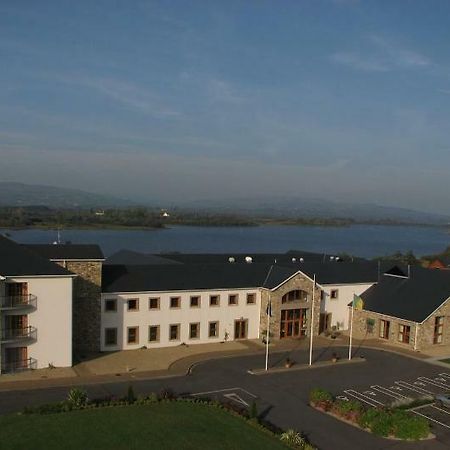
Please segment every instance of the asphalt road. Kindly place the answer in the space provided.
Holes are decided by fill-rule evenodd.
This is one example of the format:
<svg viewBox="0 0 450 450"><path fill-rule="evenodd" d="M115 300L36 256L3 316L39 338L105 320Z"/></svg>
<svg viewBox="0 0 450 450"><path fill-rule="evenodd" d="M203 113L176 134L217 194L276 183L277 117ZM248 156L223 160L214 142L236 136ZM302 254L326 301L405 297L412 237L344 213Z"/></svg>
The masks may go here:
<svg viewBox="0 0 450 450"><path fill-rule="evenodd" d="M382 402L385 398L382 393L371 390L372 385L387 387L397 386L402 393L400 386L413 386L415 390L434 391L445 390L446 382L424 383L417 381L421 376L432 381L446 369L392 353L368 349L359 349L359 356L366 357L366 362L355 364L338 364L317 369L295 370L264 375L254 375L247 373L248 369L263 367L264 361L262 355L216 359L204 362L195 366L189 376L149 380L137 380L132 382L135 394L146 394L159 391L163 388L169 388L180 394L191 394L225 399L250 404L255 399L259 411L266 419L283 429L292 428L305 433L311 441L322 450L351 449L359 450L402 449L420 449L441 450L450 448L450 413L447 427L435 422L433 430L438 438L433 440L411 443L382 439L339 421L308 406L308 394L313 387L322 387L339 396L349 392L366 393L362 398ZM26 406L63 400L67 396L68 387L59 387L24 391L0 392L0 414L22 410ZM89 396L93 398L107 395L124 396L130 381L118 381L114 382L85 386ZM304 350L289 355L295 361L306 361L307 355ZM279 362L283 355L275 354L271 356L271 365ZM337 350L342 357L346 354L346 348ZM405 388L409 392L414 393L413 388ZM448 373L450 386L450 365Z"/></svg>

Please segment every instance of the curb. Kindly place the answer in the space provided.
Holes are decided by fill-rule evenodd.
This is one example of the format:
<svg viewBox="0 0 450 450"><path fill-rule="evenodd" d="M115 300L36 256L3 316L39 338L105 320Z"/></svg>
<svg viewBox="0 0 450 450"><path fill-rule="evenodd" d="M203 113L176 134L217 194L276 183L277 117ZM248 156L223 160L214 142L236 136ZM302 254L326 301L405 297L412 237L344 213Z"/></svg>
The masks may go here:
<svg viewBox="0 0 450 450"><path fill-rule="evenodd" d="M334 367L351 364L366 362L366 359L363 357L357 357L350 360L346 360L344 359L336 362L324 361L319 361L310 366L305 364L299 365L295 365L289 368L281 367L276 367L267 369L269 370L261 369L251 369L246 372L252 375L268 375L276 373L282 373L295 371L308 370L318 369L331 366Z"/></svg>

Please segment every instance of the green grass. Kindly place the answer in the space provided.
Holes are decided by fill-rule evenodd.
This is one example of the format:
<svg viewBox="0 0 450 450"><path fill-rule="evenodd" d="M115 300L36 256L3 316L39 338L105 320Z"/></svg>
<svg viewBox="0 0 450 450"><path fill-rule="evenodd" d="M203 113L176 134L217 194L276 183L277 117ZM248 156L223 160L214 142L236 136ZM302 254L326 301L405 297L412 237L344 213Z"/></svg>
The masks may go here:
<svg viewBox="0 0 450 450"><path fill-rule="evenodd" d="M163 450L170 449L182 450L213 449L239 450L250 449L267 450L286 449L284 445L274 437L223 410L210 406L192 403L169 402L148 405L130 406L94 409L47 415L9 415L0 417L0 449L16 450L23 449L43 450L64 449L114 450L153 449Z"/></svg>
<svg viewBox="0 0 450 450"><path fill-rule="evenodd" d="M441 360L439 361L447 364L450 364L450 359L442 359L444 360Z"/></svg>

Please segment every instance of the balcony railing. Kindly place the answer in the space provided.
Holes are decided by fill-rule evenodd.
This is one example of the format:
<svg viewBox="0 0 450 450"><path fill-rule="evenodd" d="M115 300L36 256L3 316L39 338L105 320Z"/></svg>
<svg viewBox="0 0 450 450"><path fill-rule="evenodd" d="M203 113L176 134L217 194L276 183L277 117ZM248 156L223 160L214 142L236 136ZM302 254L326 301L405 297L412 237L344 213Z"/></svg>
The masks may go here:
<svg viewBox="0 0 450 450"><path fill-rule="evenodd" d="M5 329L1 330L0 339L1 343L18 342L32 340L36 340L37 336L37 328L30 326L29 327Z"/></svg>
<svg viewBox="0 0 450 450"><path fill-rule="evenodd" d="M36 308L37 301L37 297L31 293L27 295L4 296L0 296L0 309L5 310L9 309L32 308Z"/></svg>
<svg viewBox="0 0 450 450"><path fill-rule="evenodd" d="M37 369L37 360L33 358L26 358L28 359L18 361L6 362L1 364L1 373L11 373L24 371L26 370Z"/></svg>

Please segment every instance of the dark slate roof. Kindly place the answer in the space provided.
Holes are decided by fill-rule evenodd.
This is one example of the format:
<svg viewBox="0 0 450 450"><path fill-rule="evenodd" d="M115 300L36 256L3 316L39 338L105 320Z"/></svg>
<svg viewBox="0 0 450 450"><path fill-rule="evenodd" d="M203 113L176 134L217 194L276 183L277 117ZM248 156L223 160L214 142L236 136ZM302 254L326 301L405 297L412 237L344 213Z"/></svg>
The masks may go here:
<svg viewBox="0 0 450 450"><path fill-rule="evenodd" d="M337 263L328 262L326 263L305 263L299 268L312 279L315 273L317 283L322 284L345 284L368 283L374 283L378 281L379 277L379 270L378 263L374 262L343 262Z"/></svg>
<svg viewBox="0 0 450 450"><path fill-rule="evenodd" d="M412 267L410 278L386 275L383 276L378 284L373 286L363 293L361 296L364 301L364 309L414 322L422 322L446 300L450 297L450 271L444 271L425 269L418 267Z"/></svg>
<svg viewBox="0 0 450 450"><path fill-rule="evenodd" d="M374 263L307 263L273 264L228 262L219 264L215 263L168 265L107 265L103 266L103 292L134 292L208 289L224 289L262 287L270 289L277 287L299 271L304 273L312 279L315 273L318 284L336 284L369 283L378 281L378 265Z"/></svg>
<svg viewBox="0 0 450 450"><path fill-rule="evenodd" d="M107 265L103 267L103 273L102 292L132 292L186 290L215 289L230 289L258 287L262 286L266 278L269 267L264 264L206 264L184 265L131 266L119 265Z"/></svg>
<svg viewBox="0 0 450 450"><path fill-rule="evenodd" d="M117 252L110 256L106 259L104 264L109 265L159 265L182 264L181 262L170 259L162 256L150 254L145 254L129 250L124 249Z"/></svg>
<svg viewBox="0 0 450 450"><path fill-rule="evenodd" d="M59 275L72 275L67 270L51 262L47 259L30 250L30 249L0 235L0 275L5 276L16 276Z"/></svg>
<svg viewBox="0 0 450 450"><path fill-rule="evenodd" d="M94 244L24 244L22 245L43 257L52 260L103 260L104 258L103 252L99 246Z"/></svg>

